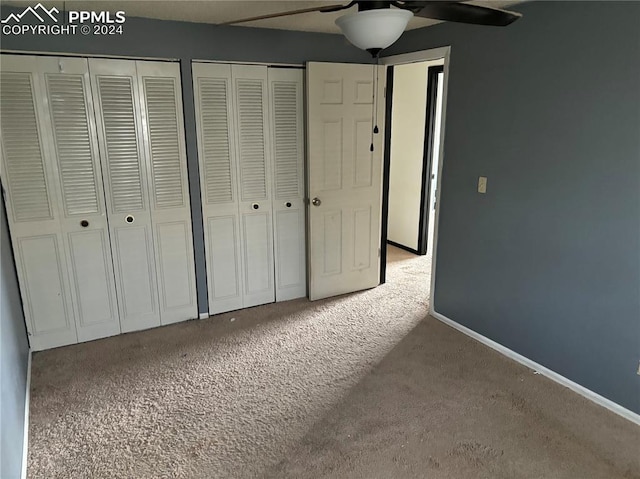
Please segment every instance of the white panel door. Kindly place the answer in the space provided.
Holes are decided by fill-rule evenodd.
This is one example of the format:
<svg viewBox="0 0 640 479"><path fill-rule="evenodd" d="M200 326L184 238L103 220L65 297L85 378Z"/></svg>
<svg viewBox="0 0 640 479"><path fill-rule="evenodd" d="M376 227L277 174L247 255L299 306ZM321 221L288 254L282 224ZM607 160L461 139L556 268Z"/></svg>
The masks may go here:
<svg viewBox="0 0 640 479"><path fill-rule="evenodd" d="M249 307L275 301L273 245L270 162L270 137L268 129L267 67L261 66L232 65L232 74L235 121L240 221L240 234L243 264L243 307Z"/></svg>
<svg viewBox="0 0 640 479"><path fill-rule="evenodd" d="M284 301L306 296L306 254L304 188L303 96L303 71L298 69L268 68L270 113L273 178L274 251L275 259L275 291L276 301Z"/></svg>
<svg viewBox="0 0 640 479"><path fill-rule="evenodd" d="M310 241L310 299L314 300L374 287L379 284L379 265L381 198L381 181L383 137L383 111L378 111L378 123L381 133L372 136L373 84L374 65L312 63L307 68L308 95L308 113L309 195L311 202L309 209ZM383 106L383 86L380 84L378 105ZM374 152L369 150L373 140ZM381 66L380 77L384 76Z"/></svg>
<svg viewBox="0 0 640 479"><path fill-rule="evenodd" d="M1 172L3 186L6 190L5 198L26 322L32 350L40 350L75 343L77 338L63 238L58 219L57 199L53 185L55 181L55 174L49 167L53 162L47 157L48 153L44 143L42 117L37 105L42 103L40 79L37 73L37 57L1 55L0 96Z"/></svg>
<svg viewBox="0 0 640 479"><path fill-rule="evenodd" d="M168 324L198 317L191 215L187 172L179 63L138 61L137 65L142 117L149 182L149 196L154 240L161 323Z"/></svg>
<svg viewBox="0 0 640 479"><path fill-rule="evenodd" d="M147 172L140 121L139 94L135 61L89 59L89 65L101 156L111 241L122 332L126 332L148 328L160 325L154 246L154 239L148 195Z"/></svg>
<svg viewBox="0 0 640 479"><path fill-rule="evenodd" d="M231 65L218 64L202 64L194 63L192 67L195 99L199 165L206 255L209 313L213 314L243 308L243 274L237 187L237 172L233 118Z"/></svg>
<svg viewBox="0 0 640 479"><path fill-rule="evenodd" d="M121 333L116 297L114 276L103 189L93 110L91 100L88 64L87 59L69 58L39 57L38 62L44 101L42 104L50 153L57 178L54 184L59 188L60 212L59 218L66 248L73 301L75 312L78 341L87 341Z"/></svg>

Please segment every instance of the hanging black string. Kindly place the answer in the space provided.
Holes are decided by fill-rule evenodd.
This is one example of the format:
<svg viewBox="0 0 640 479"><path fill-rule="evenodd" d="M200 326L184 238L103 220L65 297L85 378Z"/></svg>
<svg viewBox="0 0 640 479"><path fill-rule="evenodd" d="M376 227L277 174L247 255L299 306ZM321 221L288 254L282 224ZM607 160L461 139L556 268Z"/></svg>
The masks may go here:
<svg viewBox="0 0 640 479"><path fill-rule="evenodd" d="M376 61L374 68L372 81L373 85L373 93L372 104L373 102L372 120L373 130L372 128L370 151L373 152L374 150L374 139L373 135L379 133L379 129L377 124L378 106L378 94L377 94L379 78L379 51L371 52L374 57Z"/></svg>
<svg viewBox="0 0 640 479"><path fill-rule="evenodd" d="M375 75L374 92L375 101L374 104L374 126L373 133L378 135L379 131L377 122L378 114L378 102L379 94L378 96L379 73L379 55L376 55Z"/></svg>

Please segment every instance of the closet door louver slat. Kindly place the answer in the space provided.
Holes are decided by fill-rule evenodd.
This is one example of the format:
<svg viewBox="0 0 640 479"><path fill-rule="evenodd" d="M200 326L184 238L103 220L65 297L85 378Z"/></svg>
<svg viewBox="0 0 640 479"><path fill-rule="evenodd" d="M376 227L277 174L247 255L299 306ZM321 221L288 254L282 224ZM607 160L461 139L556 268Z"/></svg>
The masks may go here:
<svg viewBox="0 0 640 479"><path fill-rule="evenodd" d="M235 84L237 101L238 135L238 145L240 164L241 190L241 197L243 201L249 201L267 199L265 140L264 130L263 81L243 78L237 80Z"/></svg>
<svg viewBox="0 0 640 479"><path fill-rule="evenodd" d="M46 81L52 126L61 179L62 193L66 215L75 215L99 212L97 191L89 126L87 118L87 106L85 100L83 79L82 75L46 74Z"/></svg>
<svg viewBox="0 0 640 479"><path fill-rule="evenodd" d="M115 212L124 213L144 209L143 192L142 188L136 124L133 97L132 77L120 77L100 76L97 81L100 94L100 99L108 168L108 174L110 179L112 204Z"/></svg>
<svg viewBox="0 0 640 479"><path fill-rule="evenodd" d="M155 201L155 208L168 208L184 206L184 195L181 172L180 151L178 120L175 101L176 93L174 80L170 78L164 78L144 77L145 100L147 105L148 126Z"/></svg>
<svg viewBox="0 0 640 479"><path fill-rule="evenodd" d="M18 73L3 71L1 75L0 100L2 105L1 116L3 148L8 186L11 194L11 208L14 220L20 222L47 219L53 219L47 183L45 176L44 162L33 94L32 73Z"/></svg>
<svg viewBox="0 0 640 479"><path fill-rule="evenodd" d="M204 175L206 204L215 204L230 203L234 201L232 183L233 176L229 138L228 95L228 80L222 79L199 78L198 83L198 89L200 96L200 124L202 140L203 163L204 167L200 172Z"/></svg>
<svg viewBox="0 0 640 479"><path fill-rule="evenodd" d="M274 112L274 160L275 198L282 199L300 196L300 189L299 164L302 153L299 139L301 134L300 127L301 120L298 114L300 93L299 92L300 85L294 82L273 81L272 86L272 100Z"/></svg>

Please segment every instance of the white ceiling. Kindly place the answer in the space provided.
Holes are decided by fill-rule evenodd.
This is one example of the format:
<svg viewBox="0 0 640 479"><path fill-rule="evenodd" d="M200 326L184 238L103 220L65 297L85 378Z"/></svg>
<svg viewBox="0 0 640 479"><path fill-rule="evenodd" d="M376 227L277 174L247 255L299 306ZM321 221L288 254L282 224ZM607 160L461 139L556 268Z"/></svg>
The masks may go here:
<svg viewBox="0 0 640 479"><path fill-rule="evenodd" d="M138 0L134 1L114 0L73 0L61 1L40 1L49 8L55 5L61 12L65 6L67 10L124 11L127 16L143 17L158 19L217 24L240 19L275 13L326 5L347 4L349 0L298 1L214 0L171 0ZM341 33L334 23L336 18L348 12L356 12L356 6L349 10L333 13L314 12L244 23L242 26L316 32ZM408 29L420 28L438 23L438 21L418 17L414 17L409 24ZM470 3L501 8L521 2L517 1L491 1L471 1ZM2 0L1 5L27 6L35 4L38 0L26 1Z"/></svg>

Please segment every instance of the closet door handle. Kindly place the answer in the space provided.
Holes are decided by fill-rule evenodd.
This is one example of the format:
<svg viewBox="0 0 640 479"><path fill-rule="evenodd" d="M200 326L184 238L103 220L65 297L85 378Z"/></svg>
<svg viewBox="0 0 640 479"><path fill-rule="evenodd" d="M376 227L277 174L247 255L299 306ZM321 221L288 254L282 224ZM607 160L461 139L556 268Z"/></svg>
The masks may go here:
<svg viewBox="0 0 640 479"><path fill-rule="evenodd" d="M290 202L286 202L285 205L287 208L291 208L292 207L292 203Z"/></svg>
<svg viewBox="0 0 640 479"><path fill-rule="evenodd" d="M319 198L315 197L311 202L316 207L321 205L321 200Z"/></svg>
<svg viewBox="0 0 640 479"><path fill-rule="evenodd" d="M128 223L133 223L134 221L134 216L132 215L128 215L125 217L125 221Z"/></svg>
<svg viewBox="0 0 640 479"><path fill-rule="evenodd" d="M89 225L89 221L84 219L80 221L80 225L84 228L88 227Z"/></svg>
<svg viewBox="0 0 640 479"><path fill-rule="evenodd" d="M254 204L253 202L252 207L254 210L258 210L259 208L259 204L255 203Z"/></svg>

